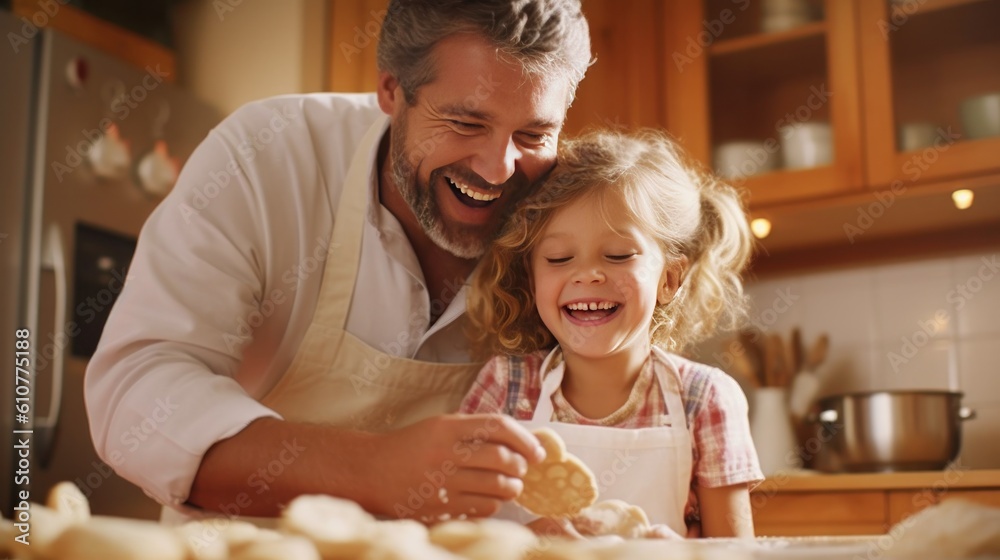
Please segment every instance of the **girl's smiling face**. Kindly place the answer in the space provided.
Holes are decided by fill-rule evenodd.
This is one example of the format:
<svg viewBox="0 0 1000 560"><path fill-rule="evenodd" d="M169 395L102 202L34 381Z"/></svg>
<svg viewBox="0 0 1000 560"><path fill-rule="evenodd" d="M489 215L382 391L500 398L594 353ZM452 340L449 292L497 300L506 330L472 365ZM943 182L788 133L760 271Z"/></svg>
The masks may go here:
<svg viewBox="0 0 1000 560"><path fill-rule="evenodd" d="M602 210L600 196L584 196L557 210L544 229L531 255L533 290L540 317L565 352L593 358L601 358L626 351L644 357L650 350L650 323L656 303L669 301L673 294L668 285L664 254L659 245L634 221L621 200L614 196L604 197L608 202Z"/></svg>

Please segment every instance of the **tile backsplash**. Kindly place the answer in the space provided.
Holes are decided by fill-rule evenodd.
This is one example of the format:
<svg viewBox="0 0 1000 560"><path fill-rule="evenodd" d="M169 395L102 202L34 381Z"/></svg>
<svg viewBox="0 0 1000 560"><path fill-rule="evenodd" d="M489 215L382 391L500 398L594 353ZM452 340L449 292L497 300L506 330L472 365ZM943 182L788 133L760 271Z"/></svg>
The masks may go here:
<svg viewBox="0 0 1000 560"><path fill-rule="evenodd" d="M746 285L753 304L749 318L758 328L779 333L787 338L793 326L800 326L807 347L821 332L829 333L831 352L819 372L822 379L821 396L854 391L919 389L939 389L964 392L963 404L975 410L978 418L964 422L961 462L971 468L1000 468L1000 363L1000 246L995 251L772 278ZM729 339L721 336L696 348L697 359L724 367L723 343Z"/></svg>

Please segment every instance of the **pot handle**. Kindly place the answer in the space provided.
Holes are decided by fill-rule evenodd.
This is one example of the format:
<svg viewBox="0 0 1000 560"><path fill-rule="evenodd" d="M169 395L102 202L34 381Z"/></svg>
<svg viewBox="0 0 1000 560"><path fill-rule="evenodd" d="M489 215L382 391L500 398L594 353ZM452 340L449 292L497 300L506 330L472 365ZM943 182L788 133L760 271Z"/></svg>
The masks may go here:
<svg viewBox="0 0 1000 560"><path fill-rule="evenodd" d="M964 421L974 419L978 416L975 410L964 406L959 409L958 415L960 419Z"/></svg>

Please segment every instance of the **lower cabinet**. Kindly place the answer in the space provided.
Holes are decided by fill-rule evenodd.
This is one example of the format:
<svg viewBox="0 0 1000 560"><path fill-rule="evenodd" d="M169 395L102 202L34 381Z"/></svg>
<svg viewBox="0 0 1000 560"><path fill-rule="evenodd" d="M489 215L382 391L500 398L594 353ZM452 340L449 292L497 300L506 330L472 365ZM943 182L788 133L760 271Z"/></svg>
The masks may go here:
<svg viewBox="0 0 1000 560"><path fill-rule="evenodd" d="M949 499L963 499L1000 508L1000 488L952 489L936 489L932 487L916 489L896 489L853 491L847 490L801 491L777 491L760 488L750 494L757 536L810 536L875 535L887 533L893 525L925 508Z"/></svg>
<svg viewBox="0 0 1000 560"><path fill-rule="evenodd" d="M1000 489L952 490L944 491L931 488L918 491L912 491L893 490L888 493L888 519L890 524L894 524L916 513L925 508L949 499L963 499L986 505L1000 508Z"/></svg>

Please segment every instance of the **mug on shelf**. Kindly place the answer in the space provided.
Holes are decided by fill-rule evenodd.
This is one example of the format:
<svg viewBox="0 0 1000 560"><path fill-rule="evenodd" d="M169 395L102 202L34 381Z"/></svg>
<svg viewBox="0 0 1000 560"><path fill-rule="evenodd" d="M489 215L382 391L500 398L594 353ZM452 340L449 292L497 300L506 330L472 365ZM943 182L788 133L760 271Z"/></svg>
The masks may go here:
<svg viewBox="0 0 1000 560"><path fill-rule="evenodd" d="M781 138L782 155L785 169L802 169L822 166L830 164L833 159L833 136L831 126L824 122L798 122L778 128Z"/></svg>
<svg viewBox="0 0 1000 560"><path fill-rule="evenodd" d="M897 140L898 150L902 152L916 150L933 146L935 141L939 136L939 125L929 122L907 122L900 125L897 132Z"/></svg>
<svg viewBox="0 0 1000 560"><path fill-rule="evenodd" d="M713 165L716 172L719 176L728 179L739 179L772 171L777 167L779 156L777 149L769 151L764 142L754 141L732 141L722 143L715 147L713 154Z"/></svg>
<svg viewBox="0 0 1000 560"><path fill-rule="evenodd" d="M960 112L964 134L971 139L977 139L1000 135L1000 92L993 92L966 99L960 104Z"/></svg>

